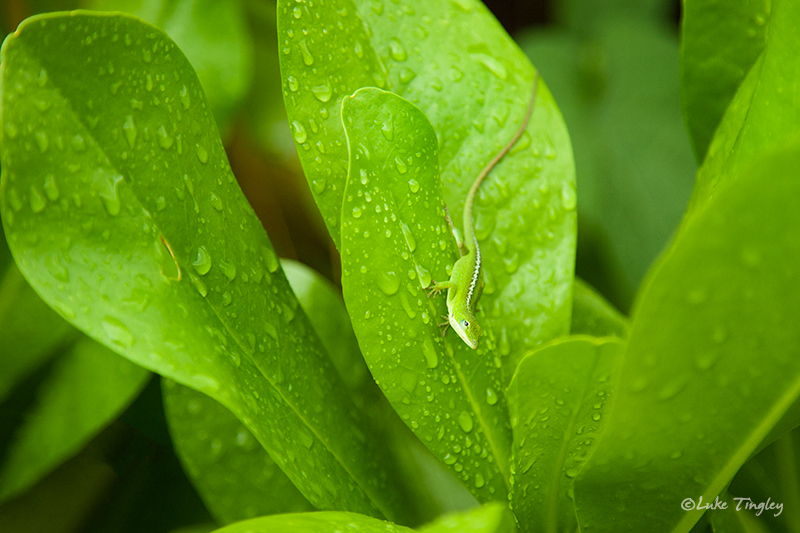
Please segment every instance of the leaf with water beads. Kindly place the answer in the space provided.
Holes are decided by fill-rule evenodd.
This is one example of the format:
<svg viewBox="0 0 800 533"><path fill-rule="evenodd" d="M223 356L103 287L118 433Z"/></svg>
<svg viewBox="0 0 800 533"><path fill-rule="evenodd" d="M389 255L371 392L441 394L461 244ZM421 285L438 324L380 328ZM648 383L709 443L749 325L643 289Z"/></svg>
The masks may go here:
<svg viewBox="0 0 800 533"><path fill-rule="evenodd" d="M417 107L397 95L373 88L365 88L344 100L342 113L350 152L350 175L342 208L342 247L343 293L361 349L374 377L397 412L420 438L456 475L480 502L506 498L510 433L504 399L501 366L492 329L487 325L478 351L470 349L452 332L444 338L437 324L446 310L444 297L428 298L425 291L433 279L444 280L458 253L444 217L438 168L437 137L428 120ZM387 121L394 123L392 141L379 132ZM406 164L404 173L395 166L396 157Z"/></svg>
<svg viewBox="0 0 800 533"><path fill-rule="evenodd" d="M37 16L25 22L3 45L3 128L16 134L2 137L2 217L14 258L35 289L71 323L137 363L214 397L242 421L310 501L320 508L342 508L374 515L402 516L404 507L392 474L390 457L377 443L369 423L354 406L289 287L261 225L236 184L195 74L184 56L164 33L131 16L79 13ZM161 125L175 141L168 146L159 138ZM42 191L53 175L56 187L50 195ZM36 140L42 133L49 140L43 152ZM85 140L76 147L69 140L78 136ZM35 103L49 102L45 112Z"/></svg>
<svg viewBox="0 0 800 533"><path fill-rule="evenodd" d="M347 177L348 154L340 118L340 100L362 87L376 86L401 95L426 113L438 135L443 194L458 227L467 191L482 167L511 139L525 113L533 81L534 68L483 4L475 0L437 0L413 3L358 0L283 0L278 2L278 33L284 99L299 156L316 201L335 243L340 244L340 218ZM483 298L488 320L505 329L500 347L507 381L521 357L533 346L568 333L575 248L575 180L571 146L561 114L542 80L532 120L519 142L481 188L475 203L476 233L483 247L487 277ZM322 86L331 88L331 96L324 103L313 89ZM408 163L391 156L394 167L401 173ZM376 135L392 134L389 124Z"/></svg>

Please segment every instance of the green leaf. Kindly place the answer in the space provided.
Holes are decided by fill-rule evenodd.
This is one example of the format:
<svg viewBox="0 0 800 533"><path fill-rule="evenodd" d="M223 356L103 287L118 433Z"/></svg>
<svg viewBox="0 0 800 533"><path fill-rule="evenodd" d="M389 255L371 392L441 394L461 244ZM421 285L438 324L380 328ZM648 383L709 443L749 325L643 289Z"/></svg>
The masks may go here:
<svg viewBox="0 0 800 533"><path fill-rule="evenodd" d="M78 13L30 18L4 45L2 176L3 220L14 257L36 290L76 326L137 363L213 397L238 416L314 506L398 516L403 508L386 454L363 415L355 409L290 289L261 225L236 184L198 82L186 58L166 35L131 16ZM158 84L148 91L148 77Z"/></svg>
<svg viewBox="0 0 800 533"><path fill-rule="evenodd" d="M735 500L727 491L720 495L720 500L726 504L726 509L715 509L709 512L711 526L714 533L768 533L770 530L765 527L750 511L742 508L737 509L737 505L741 507L741 502Z"/></svg>
<svg viewBox="0 0 800 533"><path fill-rule="evenodd" d="M691 193L696 168L680 114L680 88L675 76L678 69L678 41L673 31L651 23L622 18L602 21L587 38L576 31L533 31L519 37L522 48L541 71L558 101L569 129L578 170L577 199L579 218L578 273L625 312L629 308L636 290L650 266L667 243L680 221Z"/></svg>
<svg viewBox="0 0 800 533"><path fill-rule="evenodd" d="M601 438L606 425L616 385L616 376L624 346L618 339L577 336L554 341L526 356L521 362L512 380L507 393L514 437L511 505L523 531L577 531L573 497L573 482Z"/></svg>
<svg viewBox="0 0 800 533"><path fill-rule="evenodd" d="M0 401L4 400L15 385L40 367L56 354L59 346L69 341L76 333L70 325L44 303L23 278L18 268L12 263L8 267L0 283L0 362Z"/></svg>
<svg viewBox="0 0 800 533"><path fill-rule="evenodd" d="M335 533L348 530L360 533L413 533L414 530L408 528L354 513L336 512L318 512L316 513L305 513L280 515L258 518L233 524L215 531L214 533Z"/></svg>
<svg viewBox="0 0 800 533"><path fill-rule="evenodd" d="M118 356L107 348L84 337L60 357L38 390L36 403L26 414L26 422L18 429L0 470L0 501L6 500L25 490L58 465L76 453L107 424L118 416L139 393L151 375L146 370Z"/></svg>
<svg viewBox="0 0 800 533"><path fill-rule="evenodd" d="M215 0L89 0L89 5L94 9L116 12L120 11L137 16L161 29L171 37L185 54L196 72L220 129L225 130L233 112L248 93L253 69L253 42L242 5L242 0L230 0L222 2Z"/></svg>
<svg viewBox="0 0 800 533"><path fill-rule="evenodd" d="M573 293L573 307L571 329L571 335L591 335L596 337L613 336L623 339L627 338L629 327L629 320L610 304L588 284L580 278L576 278Z"/></svg>
<svg viewBox="0 0 800 533"><path fill-rule="evenodd" d="M622 522L627 530L687 532L703 511L684 512L679 505L687 497L712 502L800 395L800 334L796 325L800 317L800 289L794 267L800 259L800 238L791 228L800 227L800 183L796 178L800 169L800 150L794 148L762 160L706 203L706 207L688 222L670 250L654 268L644 286L634 317L612 417L600 445L577 479L575 490L580 529L587 532L618 531Z"/></svg>
<svg viewBox="0 0 800 533"><path fill-rule="evenodd" d="M683 3L680 75L683 111L696 159L699 164L703 161L715 131L738 87L764 48L772 0L689 0Z"/></svg>
<svg viewBox="0 0 800 533"><path fill-rule="evenodd" d="M344 297L364 356L377 383L400 416L444 463L451 467L480 502L505 498L510 437L504 397L499 353L492 355L497 345L488 327L477 351L471 349L452 332L444 339L436 322L445 310L444 298L428 299L424 290L433 279L447 280L445 267L458 256L445 222L440 193L436 134L422 111L397 95L373 88L364 88L344 100L342 115L346 128L351 161L342 218L342 264ZM394 133L388 138L381 131L388 122ZM404 163L398 170L394 158Z"/></svg>
<svg viewBox="0 0 800 533"><path fill-rule="evenodd" d="M165 411L175 449L187 474L209 510L221 525L258 516L289 512L311 511L313 508L271 458L252 434L230 411L208 396L170 380L164 380L163 387Z"/></svg>
<svg viewBox="0 0 800 533"><path fill-rule="evenodd" d="M382 87L414 103L428 117L437 135L443 195L458 228L467 191L481 170L516 132L530 99L534 71L528 60L484 6L476 0L438 0L411 4L346 0L319 2L281 0L278 5L278 29L284 98L302 166L334 242L340 244L340 220L348 170L348 152L340 117L341 99L364 86ZM475 205L475 230L482 247L487 286L482 297L487 316L498 332L505 326L507 380L525 351L545 341L568 333L575 246L575 197L572 151L564 123L550 93L540 79L535 111L525 134L508 157L492 173L480 189ZM392 155L388 165L407 170L409 163ZM390 122L377 134L399 139Z"/></svg>
<svg viewBox="0 0 800 533"><path fill-rule="evenodd" d="M794 1L772 0L770 16L766 28L766 43L763 51L740 85L717 129L703 165L698 173L688 213L693 216L722 188L732 182L755 162L765 155L786 144L789 139L800 133L800 124L794 117L796 106L793 95L795 89L800 83L800 65L793 60L800 54L800 41L796 38L797 23L800 18L800 4Z"/></svg>
<svg viewBox="0 0 800 533"><path fill-rule="evenodd" d="M515 519L508 509L507 505L499 502L493 502L482 507L458 513L453 513L440 517L436 521L418 529L422 533L446 533L450 532L467 533L513 533L517 532Z"/></svg>

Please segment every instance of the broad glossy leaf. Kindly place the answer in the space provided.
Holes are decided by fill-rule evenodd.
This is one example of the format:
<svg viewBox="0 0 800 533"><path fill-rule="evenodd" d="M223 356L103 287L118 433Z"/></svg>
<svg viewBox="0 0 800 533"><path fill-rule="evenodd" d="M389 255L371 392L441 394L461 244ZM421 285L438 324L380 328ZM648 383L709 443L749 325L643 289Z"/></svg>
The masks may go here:
<svg viewBox="0 0 800 533"><path fill-rule="evenodd" d="M443 217L435 131L423 113L405 99L379 89L365 87L343 101L343 115L350 152L350 171L342 212L342 264L344 296L364 357L376 381L401 417L445 464L449 465L480 502L505 498L510 438L497 343L487 323L478 351L471 349L453 333L443 338L438 325L440 315L446 312L444 296L429 300L425 291L432 279L447 280L446 267L458 257L455 245ZM391 124L392 135L382 133L385 124Z"/></svg>
<svg viewBox="0 0 800 533"><path fill-rule="evenodd" d="M796 103L793 95L800 82L800 64L793 60L800 54L800 42L797 38L797 23L800 18L800 3L789 0L772 0L764 50L742 82L721 121L709 148L705 161L698 173L695 187L689 208L689 214L695 214L722 188L734 180L763 155L783 146L800 132L800 123L796 118Z"/></svg>
<svg viewBox="0 0 800 533"><path fill-rule="evenodd" d="M259 518L236 523L217 530L213 533L336 533L344 531L356 533L413 533L414 530L401 526L355 513L335 512L319 512L313 513L286 514Z"/></svg>
<svg viewBox="0 0 800 533"><path fill-rule="evenodd" d="M119 415L138 394L151 375L145 369L122 358L107 348L90 339L84 337L63 354L54 364L52 369L39 388L36 402L26 414L26 422L16 430L15 437L0 467L0 500L6 500L27 489L47 473L77 452L107 424Z"/></svg>
<svg viewBox="0 0 800 533"><path fill-rule="evenodd" d="M436 521L418 529L422 533L447 533L451 532L462 533L513 533L517 531L515 519L508 509L507 505L499 502L493 502L482 507L458 513L453 513L440 517Z"/></svg>
<svg viewBox="0 0 800 533"><path fill-rule="evenodd" d="M42 301L24 279L16 266L12 263L7 268L0 284L0 402L4 399L16 384L38 368L57 353L57 348L75 337L76 332L68 323Z"/></svg>
<svg viewBox="0 0 800 533"><path fill-rule="evenodd" d="M800 395L800 291L795 265L800 261L800 237L794 228L800 227L800 149L795 148L767 157L716 195L695 215L648 277L633 319L614 409L602 442L577 479L575 490L580 527L585 532L618 531L622 520L628 530L687 532L703 511L684 512L679 505L687 497L712 502Z"/></svg>
<svg viewBox="0 0 800 533"><path fill-rule="evenodd" d="M89 0L88 5L95 9L109 11L122 11L139 17L160 28L171 37L186 55L196 72L219 127L224 130L234 110L247 94L252 76L253 64L253 44L241 0L229 0L222 2L215 0Z"/></svg>
<svg viewBox="0 0 800 533"><path fill-rule="evenodd" d="M629 320L617 310L589 285L580 278L576 278L573 293L573 305L571 329L571 335L591 335L596 337L613 336L623 339L627 338L629 327Z"/></svg>
<svg viewBox="0 0 800 533"><path fill-rule="evenodd" d="M221 525L258 516L289 512L310 511L314 509L270 457L255 437L230 411L208 396L170 380L164 380L163 387L165 410L173 442L186 472L209 510Z"/></svg>
<svg viewBox="0 0 800 533"><path fill-rule="evenodd" d="M387 458L362 414L356 410L288 285L265 233L237 186L197 80L186 58L166 35L131 16L78 13L33 17L4 43L2 171L3 218L10 246L21 269L39 293L76 326L139 364L207 394L226 406L249 428L309 500L317 506L396 516L401 508Z"/></svg>
<svg viewBox="0 0 800 533"><path fill-rule="evenodd" d="M541 71L558 101L571 135L576 162L579 218L578 273L623 310L627 310L642 279L679 224L692 190L696 168L680 112L680 88L675 75L678 69L679 44L675 34L667 28L625 17L601 20L588 37L573 30L532 31L519 37L521 46Z"/></svg>
<svg viewBox="0 0 800 533"><path fill-rule="evenodd" d="M764 48L770 13L771 0L688 0L683 3L682 21L680 77L683 111L698 164L704 159L714 133L738 87Z"/></svg>
<svg viewBox="0 0 800 533"><path fill-rule="evenodd" d="M602 437L613 401L617 374L624 344L617 339L577 336L554 341L526 356L520 363L507 392L514 438L511 505L523 532L577 531L573 497L574 480Z"/></svg>
<svg viewBox="0 0 800 533"><path fill-rule="evenodd" d="M348 168L348 153L340 118L340 99L367 85L394 91L419 107L431 122L437 135L443 196L459 228L466 193L481 169L510 140L520 124L530 98L534 72L531 64L479 0L438 1L407 3L336 0L322 2L281 0L278 5L278 26L284 99L303 168L334 242L340 243L340 220ZM496 322L498 332L505 325L507 380L526 349L568 332L575 247L575 188L571 146L560 113L541 79L532 121L510 157L503 161L481 187L475 205L476 234L482 245L487 284L482 298L488 321ZM375 132L397 138L391 122ZM389 162L401 171L409 166L407 161L396 162L393 154Z"/></svg>

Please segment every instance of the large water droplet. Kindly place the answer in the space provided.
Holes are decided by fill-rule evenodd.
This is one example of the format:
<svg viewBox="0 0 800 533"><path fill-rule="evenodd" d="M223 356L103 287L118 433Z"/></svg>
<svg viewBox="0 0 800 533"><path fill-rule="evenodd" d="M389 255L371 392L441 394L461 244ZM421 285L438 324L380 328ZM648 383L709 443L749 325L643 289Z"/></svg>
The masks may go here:
<svg viewBox="0 0 800 533"><path fill-rule="evenodd" d="M418 181L412 178L408 182L409 189L412 193L416 193L420 190L420 185Z"/></svg>
<svg viewBox="0 0 800 533"><path fill-rule="evenodd" d="M400 285L400 281L397 275L392 271L385 271L380 273L377 280L379 288L388 296L395 294L398 290Z"/></svg>
<svg viewBox="0 0 800 533"><path fill-rule="evenodd" d="M44 196L38 187L34 185L31 185L30 190L30 194L29 199L31 208L34 213L39 213L45 209L46 205L46 200Z"/></svg>
<svg viewBox="0 0 800 533"><path fill-rule="evenodd" d="M94 178L99 195L103 201L106 209L110 215L115 216L119 214L121 207L118 190L119 183L124 179L122 175L116 174L104 168L99 168L95 171Z"/></svg>
<svg viewBox="0 0 800 533"><path fill-rule="evenodd" d="M205 147L198 143L197 143L195 148L195 152L198 159L201 163L206 164L209 159L209 155Z"/></svg>
<svg viewBox="0 0 800 533"><path fill-rule="evenodd" d="M45 193L50 200L53 201L57 200L59 196L59 192L55 178L54 174L49 174L45 177L44 184L44 189Z"/></svg>
<svg viewBox="0 0 800 533"><path fill-rule="evenodd" d="M158 143L161 148L165 149L169 149L174 143L174 139L168 134L164 125L161 125L157 131Z"/></svg>
<svg viewBox="0 0 800 533"><path fill-rule="evenodd" d="M101 324L106 334L112 342L125 348L129 348L133 344L134 340L133 336L128 328L119 320L111 316L107 316L102 319Z"/></svg>
<svg viewBox="0 0 800 533"><path fill-rule="evenodd" d="M458 418L458 423L462 430L467 433L472 431L473 427L473 421L471 416L467 411L462 411Z"/></svg>
<svg viewBox="0 0 800 533"><path fill-rule="evenodd" d="M562 186L561 195L562 203L565 210L570 211L574 210L576 206L577 200L576 192L572 185L568 183L564 183Z"/></svg>
<svg viewBox="0 0 800 533"><path fill-rule="evenodd" d="M401 83L406 84L410 82L415 78L417 74L413 70L406 67L400 70L399 77Z"/></svg>
<svg viewBox="0 0 800 533"><path fill-rule="evenodd" d="M191 101L187 86L183 85L179 93L180 99L182 104L185 109L189 109Z"/></svg>
<svg viewBox="0 0 800 533"><path fill-rule="evenodd" d="M395 165L397 170L401 175L406 173L408 170L406 163L399 157L401 156L396 156L395 159Z"/></svg>
<svg viewBox="0 0 800 533"><path fill-rule="evenodd" d="M289 89L293 92L294 92L298 91L299 87L299 83L296 77L294 76L288 76L287 80Z"/></svg>
<svg viewBox="0 0 800 533"><path fill-rule="evenodd" d="M430 337L426 337L423 343L423 354L425 358L427 367L431 369L438 367L438 356L433 342Z"/></svg>
<svg viewBox="0 0 800 533"><path fill-rule="evenodd" d="M313 95L320 101L324 103L328 102L332 96L332 91L330 86L326 84L313 87L312 90Z"/></svg>
<svg viewBox="0 0 800 533"><path fill-rule="evenodd" d="M122 127L125 137L130 147L134 149L137 135L138 132L132 115L128 115L125 120Z"/></svg>
<svg viewBox="0 0 800 533"><path fill-rule="evenodd" d="M48 137L46 133L42 131L37 131L35 134L35 140L40 152L44 152L48 149L49 145L49 141Z"/></svg>
<svg viewBox="0 0 800 533"><path fill-rule="evenodd" d="M494 405L497 403L498 399L497 395L493 389L491 388L487 388L486 393L486 402L490 405Z"/></svg>
<svg viewBox="0 0 800 533"><path fill-rule="evenodd" d="M292 122L292 130L293 136L296 142L302 144L307 140L307 133L304 127L300 122L296 120Z"/></svg>
<svg viewBox="0 0 800 533"><path fill-rule="evenodd" d="M407 53L403 45L400 40L395 37L392 37L389 42L390 52L392 58L396 61L405 61L407 58Z"/></svg>
<svg viewBox="0 0 800 533"><path fill-rule="evenodd" d="M305 39L300 41L299 45L304 63L307 67L313 65L314 61L313 57L309 50Z"/></svg>
<svg viewBox="0 0 800 533"><path fill-rule="evenodd" d="M416 241L409 227L405 223L401 222L401 228L407 244L410 251L414 252L416 248Z"/></svg>
<svg viewBox="0 0 800 533"><path fill-rule="evenodd" d="M220 269L227 278L231 281L236 277L236 268L233 264L223 260L224 261L220 261L219 266Z"/></svg>
<svg viewBox="0 0 800 533"><path fill-rule="evenodd" d="M194 261L193 260L193 265L198 274L203 275L207 274L211 268L212 264L211 256L210 255L204 246L200 246L197 251L197 255Z"/></svg>
<svg viewBox="0 0 800 533"><path fill-rule="evenodd" d="M279 263L278 259L273 249L269 247L262 247L262 255L264 259L267 270L271 273L274 273L278 269Z"/></svg>

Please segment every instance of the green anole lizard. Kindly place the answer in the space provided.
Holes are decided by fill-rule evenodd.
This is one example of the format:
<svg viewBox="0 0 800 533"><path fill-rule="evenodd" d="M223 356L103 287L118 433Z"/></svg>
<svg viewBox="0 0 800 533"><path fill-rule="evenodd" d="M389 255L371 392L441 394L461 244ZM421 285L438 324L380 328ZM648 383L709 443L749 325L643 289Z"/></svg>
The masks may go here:
<svg viewBox="0 0 800 533"><path fill-rule="evenodd" d="M472 349L477 349L482 330L474 315L477 302L481 295L484 283L480 248L474 230L473 207L476 194L483 180L516 143L527 127L535 102L539 76L537 71L534 75L532 93L526 114L521 125L513 138L483 169L473 183L466 196L463 214L464 241L460 240L445 206L445 217L455 237L461 256L452 268L450 280L442 282L434 282L430 289L429 297L447 289L447 322L440 325L447 327L449 323L462 340Z"/></svg>

